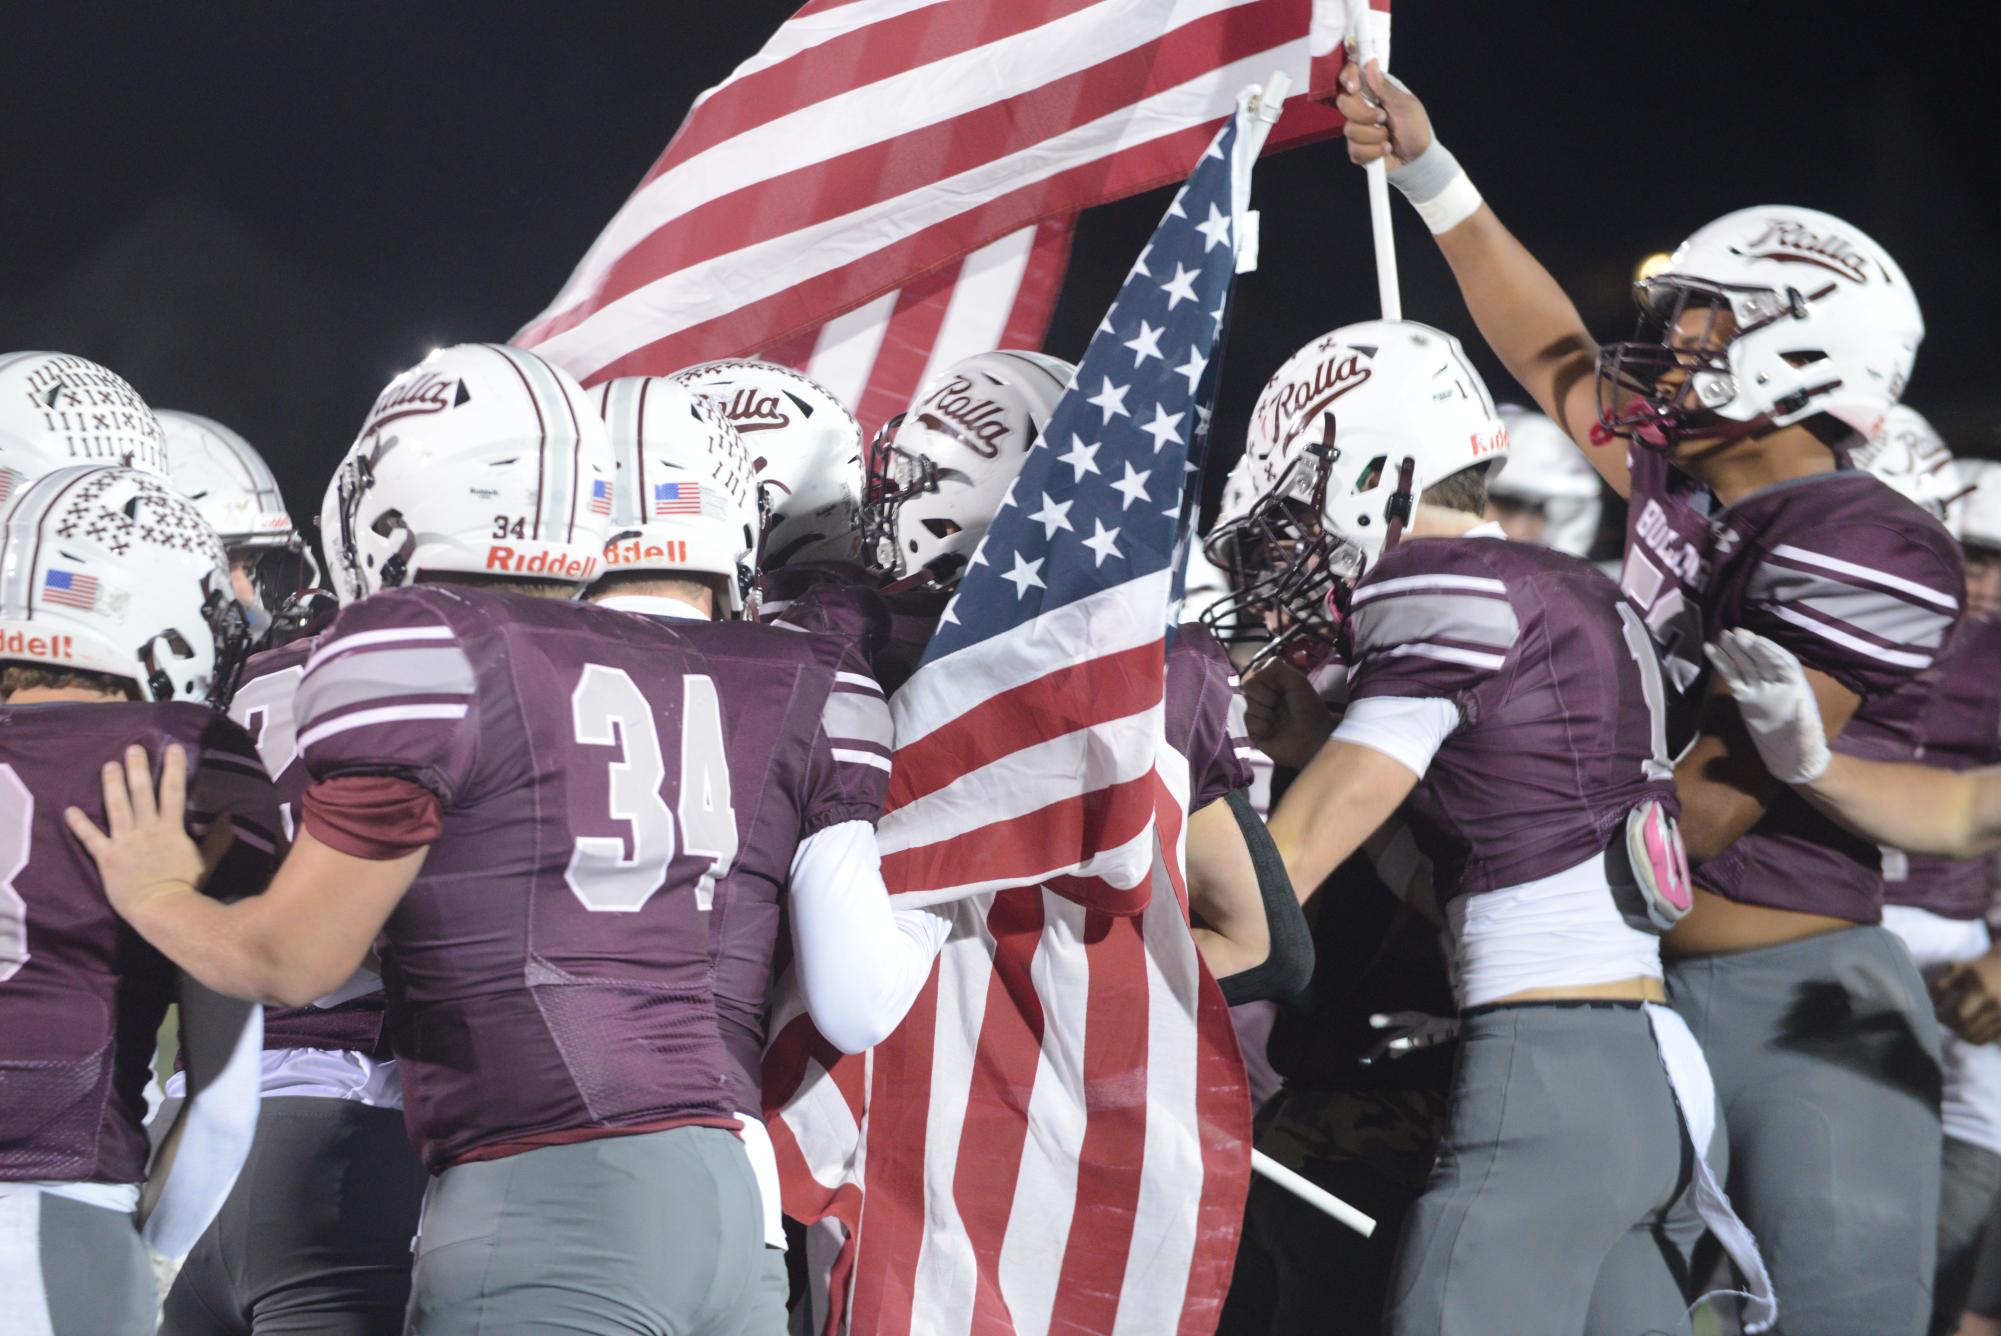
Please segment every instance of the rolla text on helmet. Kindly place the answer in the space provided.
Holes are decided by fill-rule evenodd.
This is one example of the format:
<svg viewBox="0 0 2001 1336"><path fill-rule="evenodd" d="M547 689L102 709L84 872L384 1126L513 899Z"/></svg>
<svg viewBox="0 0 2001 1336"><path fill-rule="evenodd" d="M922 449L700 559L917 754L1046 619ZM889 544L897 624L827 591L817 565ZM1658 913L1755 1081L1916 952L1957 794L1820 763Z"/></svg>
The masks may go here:
<svg viewBox="0 0 2001 1336"><path fill-rule="evenodd" d="M1337 346L1333 354L1317 363L1311 376L1291 381L1261 403L1257 411L1263 419L1253 435L1279 446L1288 438L1287 423L1295 430L1309 422L1335 400L1367 382L1373 374L1364 354Z"/></svg>
<svg viewBox="0 0 2001 1336"><path fill-rule="evenodd" d="M1770 259L1785 263L1805 263L1824 268L1858 283L1869 282L1868 259L1847 240L1835 234L1819 234L1797 220L1776 218L1765 221L1765 231L1745 245L1744 252L1753 258Z"/></svg>
<svg viewBox="0 0 2001 1336"><path fill-rule="evenodd" d="M968 446L985 459L996 458L1011 432L1005 407L994 400L977 395L971 377L960 375L954 377L934 391L916 406L916 415L955 425Z"/></svg>
<svg viewBox="0 0 2001 1336"><path fill-rule="evenodd" d="M731 424L740 434L754 431L780 429L790 425L791 419L781 405L780 396L771 393L761 394L750 388L739 388L734 391L729 400L721 405L725 415ZM711 395L711 402L717 402Z"/></svg>

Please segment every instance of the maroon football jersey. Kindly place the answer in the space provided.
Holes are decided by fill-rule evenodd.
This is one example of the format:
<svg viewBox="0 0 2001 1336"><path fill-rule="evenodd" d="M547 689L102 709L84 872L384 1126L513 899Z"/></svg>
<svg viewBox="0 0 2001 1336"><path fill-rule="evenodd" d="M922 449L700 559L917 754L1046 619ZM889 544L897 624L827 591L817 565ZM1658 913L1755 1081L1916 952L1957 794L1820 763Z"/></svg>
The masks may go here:
<svg viewBox="0 0 2001 1336"><path fill-rule="evenodd" d="M1938 522L1869 474L1846 470L1808 476L1764 489L1719 513L1705 619L1709 637L1738 626L1763 634L1861 697L1845 734L1848 749L1887 759L1905 759L1919 740L1918 722L1937 683L1934 664L1949 646L1964 603L1964 577L1957 545ZM1791 790L1784 791L1752 830L1696 872L1697 883L1734 900L1870 923L1880 921L1882 887L1878 848L1825 818Z"/></svg>
<svg viewBox="0 0 2001 1336"><path fill-rule="evenodd" d="M199 836L219 816L228 815L237 839L207 886L210 893L229 899L263 890L280 837L273 792L247 736L222 714L192 703L54 703L0 708L0 1180L51 1180L123 1183L143 1181L148 1157L144 1092L159 1026L175 993L175 969L115 915L104 895L95 865L64 824L64 808L75 805L104 826L100 768L137 741L150 751L156 772L168 744L181 743L190 757L189 826Z"/></svg>
<svg viewBox="0 0 2001 1336"><path fill-rule="evenodd" d="M1935 686L1918 721L1919 744L1905 756L1931 766L1957 771L2001 764L2001 622L1968 618L1937 666ZM1986 858L1953 860L1882 850L1885 898L1888 903L1915 906L1949 918L1971 920L1984 917L1988 909L1990 864ZM1849 734L1855 732L1853 724L1835 743L1836 751L1856 751Z"/></svg>
<svg viewBox="0 0 2001 1336"><path fill-rule="evenodd" d="M1671 754L1677 754L1693 738L1707 667L1702 646L1706 642L1702 612L1710 565L1709 556L1715 501L1707 487L1674 468L1663 454L1632 445L1627 452L1632 481L1628 499L1626 541L1620 580L1621 592L1641 615L1655 643L1669 694L1667 733Z"/></svg>
<svg viewBox="0 0 2001 1336"><path fill-rule="evenodd" d="M1433 864L1441 898L1517 885L1561 872L1603 853L1621 835L1628 812L1652 799L1678 814L1666 746L1660 667L1645 627L1611 582L1582 560L1541 548L1493 538L1409 539L1385 553L1355 590L1348 627L1351 644L1350 698L1422 697L1452 700L1462 721L1436 754L1407 806L1416 842Z"/></svg>
<svg viewBox="0 0 2001 1336"><path fill-rule="evenodd" d="M826 825L878 816L888 773L834 742L856 697L842 690L839 641L750 625L671 622L579 604L434 586L388 591L345 610L315 652L299 690L300 741L311 779L386 772L420 783L439 799L444 824L415 883L387 924L381 944L392 1050L400 1064L410 1133L431 1168L555 1141L684 1123L728 1121L737 1103L717 1014L709 946L718 882L735 875L783 883L797 843Z"/></svg>
<svg viewBox="0 0 2001 1336"><path fill-rule="evenodd" d="M297 744L297 691L307 661L318 643L317 637L305 637L254 655L247 661L230 709L231 716L246 729L275 785L286 838L293 837L308 778ZM387 1055L383 1045L384 996L379 986L333 1005L264 1009L264 1046L267 1051L307 1047Z"/></svg>

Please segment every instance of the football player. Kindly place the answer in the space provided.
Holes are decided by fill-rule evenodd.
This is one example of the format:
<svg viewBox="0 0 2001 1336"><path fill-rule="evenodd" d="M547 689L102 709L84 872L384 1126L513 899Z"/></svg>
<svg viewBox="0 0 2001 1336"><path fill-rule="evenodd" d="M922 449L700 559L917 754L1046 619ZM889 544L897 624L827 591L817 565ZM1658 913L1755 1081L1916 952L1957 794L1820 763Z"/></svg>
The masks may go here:
<svg viewBox="0 0 2001 1336"><path fill-rule="evenodd" d="M1705 1048L1726 1112L1732 1182L1752 1225L1768 1242L1789 1333L1920 1330L1929 1316L1940 1146L1936 1029L1926 991L1902 943L1880 925L1882 886L1877 850L1821 815L1765 768L1719 684L1707 681L1698 647L1736 626L1769 635L1800 656L1835 734L1851 723L1907 745L1937 658L1951 640L1965 597L1959 552L1939 523L1867 473L1837 467L1844 452L1869 440L1908 380L1924 324L1905 276L1883 248L1841 219L1789 205L1739 209L1695 231L1659 272L1635 284L1642 315L1636 337L1599 348L1556 283L1508 232L1431 130L1419 99L1371 69L1368 101L1351 66L1341 98L1352 160L1389 159L1391 180L1415 203L1452 266L1473 317L1500 360L1629 503L1622 591L1644 615L1680 704L1669 724L1688 851L1698 866L1696 906L1668 938L1670 993ZM1802 1135L1802 1110L1811 1110L1817 1135Z"/></svg>
<svg viewBox="0 0 2001 1336"><path fill-rule="evenodd" d="M211 894L234 897L261 889L279 838L273 795L248 738L220 712L247 634L218 540L193 507L154 475L117 467L64 467L13 493L0 542L0 831L0 1140L0 1287L10 1333L151 1333L157 1306L147 1248L172 1262L185 1255L219 1208L250 1146L257 1105L258 1014L183 977L114 915L91 861L62 827L62 810L76 806L103 820L100 767L185 748L189 828L216 857L227 825L234 839L208 883ZM143 1095L162 1018L177 996L189 1095L150 1162Z"/></svg>
<svg viewBox="0 0 2001 1336"><path fill-rule="evenodd" d="M757 576L758 541L799 522L795 515L765 526L757 491L766 475L716 401L696 394L679 378L634 378L610 381L590 391L609 429L616 462L616 497L604 572L587 596L604 607L664 621L714 664L814 666L796 690L821 696L819 728L840 785L879 810L888 787L890 733L889 710L858 649L842 660L800 649L823 638L743 623ZM762 1119L761 1065L781 912L790 925L791 958L809 1011L821 1033L846 1052L870 1047L893 1028L924 981L949 928L949 916L933 910L889 911L869 818L812 832L788 861L777 856L791 840L787 816L774 805L742 830L743 849L768 846L773 853L742 856L715 878L710 916L714 1000L728 1063L730 1094L762 1195L764 1256L756 1307L745 1331L783 1333L789 1288L776 1161ZM747 709L729 713L743 735L761 726ZM738 736L734 749L761 745Z"/></svg>
<svg viewBox="0 0 2001 1336"><path fill-rule="evenodd" d="M1966 565L1969 613L1986 618L2001 617L2001 461L1964 459L1957 462L1958 487L1964 492L1953 507L1953 516Z"/></svg>
<svg viewBox="0 0 2001 1336"><path fill-rule="evenodd" d="M233 588L248 613L258 649L301 633L314 605L307 597L319 580L318 571L307 543L289 517L273 473L258 452L239 433L205 416L172 410L158 410L175 487L191 499L222 538L229 557Z"/></svg>
<svg viewBox="0 0 2001 1336"><path fill-rule="evenodd" d="M0 505L15 491L56 468L93 464L129 467L166 479L170 476L162 426L157 417L125 379L95 362L68 354L44 352L0 353Z"/></svg>
<svg viewBox="0 0 2001 1336"><path fill-rule="evenodd" d="M1251 467L1265 486L1248 519L1282 563L1277 587L1299 636L1311 625L1349 661L1348 708L1336 729L1306 677L1279 662L1250 679L1251 733L1279 763L1304 767L1275 809L1270 827L1297 887L1316 887L1405 805L1453 941L1461 1045L1448 1125L1432 1182L1404 1226L1384 1323L1389 1333L1689 1331L1688 1318L1665 1221L1686 1190L1693 1145L1696 1204L1757 1276L1756 1258L1706 1169L1714 1099L1699 1048L1666 1003L1659 935L1690 908L1656 655L1639 619L1607 578L1567 555L1509 541L1484 515L1483 468L1509 448L1489 396L1454 338L1415 323L1378 321L1342 328L1309 346L1327 374L1272 407L1287 420Z"/></svg>
<svg viewBox="0 0 2001 1336"><path fill-rule="evenodd" d="M303 1007L265 1009L258 1132L250 1156L216 1219L197 1244L166 1295L160 1331L170 1336L307 1329L344 1336L391 1336L401 1330L410 1287L411 1251L427 1176L404 1131L401 1088L383 1031L384 994L372 960L339 988ZM308 779L298 742L298 688L319 639L311 634L284 640L293 618L282 611L266 630L274 644L250 656L230 706L231 716L247 730L276 786L287 837L295 830ZM243 484L257 474L254 455L239 467L206 469L235 459L227 436L189 433L206 454L180 469L179 480L209 479L197 505L222 514L237 532L269 535L281 526L244 522L250 512L290 520L268 509L276 493ZM270 561L274 546L250 549L251 567L232 561L232 578L242 598L246 580L280 609L302 606L284 593L285 564ZM339 472L325 497L322 532L340 533ZM167 1082L169 1096L181 1094L178 1074ZM170 444L189 439L168 426ZM358 591L344 588L343 601L352 602Z"/></svg>
<svg viewBox="0 0 2001 1336"><path fill-rule="evenodd" d="M536 356L495 344L446 348L392 382L375 403L346 465L332 559L362 599L345 609L310 658L298 689L298 741L308 774L296 842L264 898L222 910L190 893L201 872L190 843L171 826L184 760L169 751L155 799L140 764L106 835L79 813L70 822L108 870L116 905L162 949L229 993L298 1007L343 985L379 941L408 1129L431 1172L407 1324L416 1333L626 1329L661 1332L738 1332L752 1307L765 1233L757 1183L742 1143L711 979L711 920L718 882L747 866L777 880L817 856L864 875L850 840L874 818L882 796L840 763L824 726L840 646L806 635L699 644L675 625L573 601L601 573L618 482L605 427L574 380Z"/></svg>

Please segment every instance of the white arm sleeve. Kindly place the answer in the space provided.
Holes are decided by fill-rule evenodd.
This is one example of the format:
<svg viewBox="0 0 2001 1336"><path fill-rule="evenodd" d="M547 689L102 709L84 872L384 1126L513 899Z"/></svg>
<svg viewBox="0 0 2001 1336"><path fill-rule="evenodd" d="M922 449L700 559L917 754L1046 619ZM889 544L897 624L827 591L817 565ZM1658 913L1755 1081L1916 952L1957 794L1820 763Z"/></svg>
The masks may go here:
<svg viewBox="0 0 2001 1336"><path fill-rule="evenodd" d="M259 1102L263 1024L262 1008L217 994L183 976L180 987L180 1036L186 1056L190 1095L179 1115L183 1124L177 1148L144 1229L145 1242L155 1252L175 1261L187 1255L224 1203L249 1152L256 1127Z"/></svg>
<svg viewBox="0 0 2001 1336"><path fill-rule="evenodd" d="M809 1015L822 1035L843 1052L858 1053L879 1043L898 1025L928 977L934 960L950 930L950 918L938 909L894 909L882 878L874 828L865 821L851 821L824 828L799 845L793 860L789 890L791 930L798 984Z"/></svg>
<svg viewBox="0 0 2001 1336"><path fill-rule="evenodd" d="M1364 746L1390 757L1422 779L1439 747L1462 722L1458 708L1450 699L1422 697L1368 697L1352 702L1332 735L1333 740Z"/></svg>

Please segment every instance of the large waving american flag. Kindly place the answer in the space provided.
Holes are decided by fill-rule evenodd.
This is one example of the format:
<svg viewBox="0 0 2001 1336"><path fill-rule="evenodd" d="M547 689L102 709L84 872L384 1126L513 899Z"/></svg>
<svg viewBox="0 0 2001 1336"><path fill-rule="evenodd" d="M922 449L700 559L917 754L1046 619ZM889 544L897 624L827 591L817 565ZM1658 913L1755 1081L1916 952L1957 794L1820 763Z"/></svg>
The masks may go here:
<svg viewBox="0 0 2001 1336"><path fill-rule="evenodd" d="M1201 964L1189 928L1179 857L1190 764L1168 747L1162 718L1170 579L1191 438L1206 410L1256 138L1247 112L1220 131L1134 266L969 568L914 674L892 701L898 736L890 808L881 828L885 878L902 900L949 905L955 924L932 978L898 1031L868 1055L844 1058L820 1041L794 1002L778 1006L765 1089L788 1215L840 1222L848 1242L832 1271L826 1331L848 1319L854 1332L1188 1332L1212 1330L1230 1277L1249 1168L1247 1089L1220 990Z"/></svg>
<svg viewBox="0 0 2001 1336"><path fill-rule="evenodd" d="M703 360L757 354L803 369L853 408L868 430L902 410L928 372L993 347L1040 348L1063 276L1076 211L1176 180L1231 109L1237 89L1281 68L1299 91L1271 142L1286 147L1337 131L1339 115L1309 98L1332 95L1345 27L1345 0L811 0L726 81L700 96L674 138L545 311L515 337L591 384L611 377L668 373Z"/></svg>

